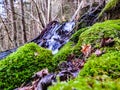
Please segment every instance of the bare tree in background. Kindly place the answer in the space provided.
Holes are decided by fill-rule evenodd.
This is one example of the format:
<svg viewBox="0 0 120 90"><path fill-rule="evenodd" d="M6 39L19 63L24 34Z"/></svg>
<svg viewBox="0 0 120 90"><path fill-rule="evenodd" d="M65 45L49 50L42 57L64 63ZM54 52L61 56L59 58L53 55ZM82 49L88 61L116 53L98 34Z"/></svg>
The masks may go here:
<svg viewBox="0 0 120 90"><path fill-rule="evenodd" d="M78 8L81 1L84 1L84 4L81 6L84 7L89 4L88 3L96 1L98 2L98 0L8 0L4 0L4 7L6 16L5 17L1 17L0 15L0 51L3 51L9 49L17 47L15 46L20 46L34 38L38 35L39 35L41 31L45 28L48 23L54 20L56 20L60 22L67 21L69 21L74 14L77 9ZM78 13L77 17L80 17ZM102 0L99 0L100 1Z"/></svg>
<svg viewBox="0 0 120 90"><path fill-rule="evenodd" d="M14 1L12 0L10 0L10 4L12 15L11 13L12 18L12 20L11 18L13 25L12 23L13 31L13 36L14 42L14 46L17 47L17 31L16 24L15 20L16 22L15 12L14 5Z"/></svg>
<svg viewBox="0 0 120 90"><path fill-rule="evenodd" d="M25 18L24 13L24 5L23 0L19 0L21 1L21 9L22 19L22 23L23 35L23 43L27 42L26 29L25 23L25 19L24 16Z"/></svg>

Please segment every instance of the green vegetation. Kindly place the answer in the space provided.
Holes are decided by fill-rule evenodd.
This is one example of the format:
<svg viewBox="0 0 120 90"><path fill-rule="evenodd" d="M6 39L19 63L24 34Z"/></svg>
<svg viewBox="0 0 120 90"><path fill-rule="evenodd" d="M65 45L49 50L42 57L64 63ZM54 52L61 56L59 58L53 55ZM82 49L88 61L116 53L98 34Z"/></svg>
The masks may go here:
<svg viewBox="0 0 120 90"><path fill-rule="evenodd" d="M80 46L86 44L91 44L92 46L96 48L100 48L100 40L103 38L109 38L107 37L115 39L118 38L120 38L120 20L109 20L107 21L106 21L102 23L97 23L90 28L88 29L80 35L79 40L77 44L78 47L82 47Z"/></svg>
<svg viewBox="0 0 120 90"><path fill-rule="evenodd" d="M83 28L74 33L70 39L70 41L75 42L73 43L77 43L79 39L79 37L81 34L83 32L89 28L88 26L87 28Z"/></svg>
<svg viewBox="0 0 120 90"><path fill-rule="evenodd" d="M53 61L55 66L57 67L58 64L63 61L66 61L67 57L71 54L72 48L72 46L75 44L72 42L68 42L57 54L53 57L52 61Z"/></svg>
<svg viewBox="0 0 120 90"><path fill-rule="evenodd" d="M114 79L119 78L120 76L120 56L119 58L120 54L120 51L108 51L110 52L106 53L99 57L97 57L94 55L91 56L88 60L83 69L81 70L80 75L81 76L93 76L102 75L106 75Z"/></svg>
<svg viewBox="0 0 120 90"><path fill-rule="evenodd" d="M74 51L77 47L77 50L81 48L82 44L83 45L89 44L93 46L91 47L95 49L105 50L105 53L98 57L94 53L88 58L86 63L82 70L80 71L79 76L75 79L68 82L59 82L53 86L48 89L51 90L74 90L72 89L81 90L119 90L120 88L119 84L120 84L120 64L120 28L120 20L110 20L102 23L97 23L80 34L79 39L79 40L74 42L78 43L74 46ZM114 45L112 46L106 46L102 47L100 46L101 40L101 39L105 38L113 38L114 42ZM80 53L80 50L79 51Z"/></svg>
<svg viewBox="0 0 120 90"><path fill-rule="evenodd" d="M78 47L77 49L76 45L79 39L80 34L84 31L88 29L89 28L84 28L79 30L74 34L73 34L70 40L66 45L62 47L60 51L55 55L54 56L52 61L54 61L54 65L57 67L58 64L63 61L66 61L68 56L72 54L75 54L77 57L77 53L79 56L81 52L80 51L81 47Z"/></svg>
<svg viewBox="0 0 120 90"><path fill-rule="evenodd" d="M115 90L120 89L120 85L119 87L120 81L120 56L120 20L111 20L101 23L97 23L91 27L78 30L75 34L73 34L70 40L56 55L52 56L52 55L51 51L44 49L33 43L30 43L25 45L21 47L15 52L13 53L5 59L1 61L0 62L0 90L4 88L6 90L10 90L20 86L23 83L29 80L34 73L42 69L47 67L50 71L54 71L59 63L63 61L66 61L68 56L72 54L74 54L77 58L82 54L81 49L82 45L86 45L88 44L92 45L92 48L95 49L105 50L105 53L98 57L93 53L92 54L87 60L87 62L84 67L80 72L77 78L68 82L59 82L53 86L48 89L53 90L67 90L65 89L71 90L75 89L80 90L108 90ZM107 46L101 47L100 43L102 38L111 38L115 41L113 46Z"/></svg>
<svg viewBox="0 0 120 90"><path fill-rule="evenodd" d="M80 77L80 76L75 79L76 80L71 80L67 83L68 82L59 82L53 86L51 88L50 86L48 90L120 90L120 79L118 79L114 80L109 77L106 75L101 75L103 76L89 77Z"/></svg>
<svg viewBox="0 0 120 90"><path fill-rule="evenodd" d="M35 72L39 71L44 68L48 68L51 71L53 68L52 58L52 54L51 51L45 49L38 46L37 44L33 43L28 43L30 44L25 44L25 45L19 48L18 49L18 50L10 55L5 59L1 61L0 62L0 90L13 90L15 88L20 87L21 84L29 80L30 80L30 79Z"/></svg>
<svg viewBox="0 0 120 90"><path fill-rule="evenodd" d="M109 10L115 7L116 7L116 6L120 1L120 0L109 0L109 1L104 8L99 15L99 17L102 16L102 15L104 12Z"/></svg>

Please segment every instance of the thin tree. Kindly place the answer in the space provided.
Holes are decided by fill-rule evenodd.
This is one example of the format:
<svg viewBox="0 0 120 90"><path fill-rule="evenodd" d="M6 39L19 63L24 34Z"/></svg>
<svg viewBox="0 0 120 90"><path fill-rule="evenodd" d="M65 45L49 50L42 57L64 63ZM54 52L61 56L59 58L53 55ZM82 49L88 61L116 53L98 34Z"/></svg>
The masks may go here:
<svg viewBox="0 0 120 90"><path fill-rule="evenodd" d="M23 41L24 43L27 42L26 29L25 24L24 11L24 5L23 0L21 0L21 9L22 19L22 23L23 35Z"/></svg>
<svg viewBox="0 0 120 90"><path fill-rule="evenodd" d="M14 45L16 48L17 46L17 33L16 24L15 19L16 21L15 13L14 4L14 0L10 0L10 4L11 10L12 21L13 33Z"/></svg>

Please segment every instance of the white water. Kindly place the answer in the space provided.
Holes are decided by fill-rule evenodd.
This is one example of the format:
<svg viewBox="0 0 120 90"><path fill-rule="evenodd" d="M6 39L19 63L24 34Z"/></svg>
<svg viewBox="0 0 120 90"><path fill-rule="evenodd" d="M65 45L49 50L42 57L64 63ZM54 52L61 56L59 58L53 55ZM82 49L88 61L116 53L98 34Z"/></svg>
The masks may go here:
<svg viewBox="0 0 120 90"><path fill-rule="evenodd" d="M75 22L67 22L63 25L60 25L60 28L58 24L57 28L56 25L54 29L50 31L51 35L51 36L47 41L48 45L48 49L53 51L51 52L54 54L56 54L59 50L65 43L69 41L70 36L75 26Z"/></svg>

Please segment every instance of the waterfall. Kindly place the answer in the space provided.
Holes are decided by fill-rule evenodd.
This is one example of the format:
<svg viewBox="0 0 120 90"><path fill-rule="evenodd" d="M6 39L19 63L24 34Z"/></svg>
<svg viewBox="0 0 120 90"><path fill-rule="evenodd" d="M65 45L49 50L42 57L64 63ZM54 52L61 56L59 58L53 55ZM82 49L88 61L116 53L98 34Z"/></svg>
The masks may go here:
<svg viewBox="0 0 120 90"><path fill-rule="evenodd" d="M45 33L41 36L43 37L40 36L30 42L34 42L41 46L45 48L49 48L47 49L52 50L52 53L55 54L56 54L61 47L67 42L68 42L70 37L73 33L73 30L75 26L75 22L74 21L66 22L62 24L58 23L60 22L55 21L54 20L51 24L47 25L46 29L44 30L46 31L42 31Z"/></svg>

